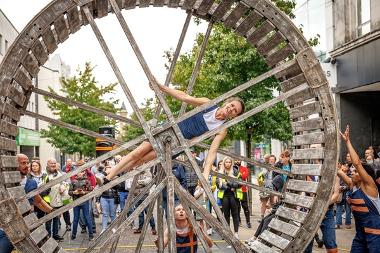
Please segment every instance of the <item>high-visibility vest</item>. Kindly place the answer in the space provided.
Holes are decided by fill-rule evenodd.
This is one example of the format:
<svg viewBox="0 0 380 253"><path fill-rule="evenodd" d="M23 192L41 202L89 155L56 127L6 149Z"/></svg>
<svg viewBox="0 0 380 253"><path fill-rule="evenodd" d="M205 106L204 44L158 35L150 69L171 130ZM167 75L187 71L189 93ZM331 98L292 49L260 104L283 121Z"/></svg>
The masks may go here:
<svg viewBox="0 0 380 253"><path fill-rule="evenodd" d="M235 189L235 196L239 201L243 199L243 195L242 188L240 187ZM217 194L218 198L223 199L224 194L224 190L219 189ZM227 181L226 180L222 178L219 180L222 180L222 184ZM239 172L237 178L240 178L240 174Z"/></svg>

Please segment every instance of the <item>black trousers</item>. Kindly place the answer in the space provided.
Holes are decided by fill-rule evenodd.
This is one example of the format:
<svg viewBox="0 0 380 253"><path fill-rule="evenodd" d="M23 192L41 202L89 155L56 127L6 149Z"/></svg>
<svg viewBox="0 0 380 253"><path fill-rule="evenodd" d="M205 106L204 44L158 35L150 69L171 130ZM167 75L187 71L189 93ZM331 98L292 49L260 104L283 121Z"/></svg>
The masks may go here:
<svg viewBox="0 0 380 253"><path fill-rule="evenodd" d="M239 222L241 222L240 214L241 208L243 208L245 217L247 223L250 223L250 214L248 204L248 192L243 192L243 197L239 204Z"/></svg>
<svg viewBox="0 0 380 253"><path fill-rule="evenodd" d="M228 224L230 225L230 216L232 216L233 223L234 227L234 232L238 232L239 224L239 212L238 214L239 208L239 202L235 197L233 194L226 194L223 196L222 203L222 210L225 218Z"/></svg>

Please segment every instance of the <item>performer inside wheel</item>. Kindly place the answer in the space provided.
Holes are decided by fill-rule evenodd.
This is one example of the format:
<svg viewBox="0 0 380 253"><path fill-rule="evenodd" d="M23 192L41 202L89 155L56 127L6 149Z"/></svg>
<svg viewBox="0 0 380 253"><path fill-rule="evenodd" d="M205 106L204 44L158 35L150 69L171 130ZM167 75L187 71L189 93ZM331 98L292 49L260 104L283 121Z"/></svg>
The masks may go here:
<svg viewBox="0 0 380 253"><path fill-rule="evenodd" d="M244 112L244 101L238 97L231 97L224 102L222 107L212 106L178 123L179 128L186 139L191 139L214 129L223 124L226 120L234 118ZM119 174L125 171L129 171L140 165L156 158L156 154L149 142L145 141L138 146L138 147L123 158L110 172L103 180L103 183L107 183ZM183 92L157 83L162 92L178 100L186 103L195 107L208 103L210 99L203 97L194 97ZM217 150L227 133L227 130L225 129L215 135L204 164L204 175L207 179L217 153Z"/></svg>

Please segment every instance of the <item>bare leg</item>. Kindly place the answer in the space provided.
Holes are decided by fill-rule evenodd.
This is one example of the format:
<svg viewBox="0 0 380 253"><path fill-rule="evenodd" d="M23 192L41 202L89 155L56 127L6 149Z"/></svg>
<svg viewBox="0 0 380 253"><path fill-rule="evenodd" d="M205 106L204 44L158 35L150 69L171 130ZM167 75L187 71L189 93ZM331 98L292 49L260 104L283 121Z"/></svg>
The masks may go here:
<svg viewBox="0 0 380 253"><path fill-rule="evenodd" d="M111 180L116 176L121 173L125 171L127 171L133 168L133 164L134 164L147 154L152 151L152 147L150 143L145 141L139 145L136 149L131 152L120 161L116 166L112 168L110 172L107 176L107 179Z"/></svg>
<svg viewBox="0 0 380 253"><path fill-rule="evenodd" d="M131 169L141 165L144 163L148 162L156 158L157 157L155 152L156 151L152 150L151 151L143 156L143 157L132 164L133 163L128 163L128 168L132 168Z"/></svg>

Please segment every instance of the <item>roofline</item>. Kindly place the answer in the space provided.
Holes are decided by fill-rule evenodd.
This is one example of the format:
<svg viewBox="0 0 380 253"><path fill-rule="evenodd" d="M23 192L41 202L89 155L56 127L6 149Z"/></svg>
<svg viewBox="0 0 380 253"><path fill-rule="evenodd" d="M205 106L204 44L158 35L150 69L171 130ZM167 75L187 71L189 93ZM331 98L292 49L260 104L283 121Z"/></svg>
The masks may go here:
<svg viewBox="0 0 380 253"><path fill-rule="evenodd" d="M18 34L20 33L18 30L13 24L7 16L0 7L0 11L2 14L11 25Z"/></svg>

